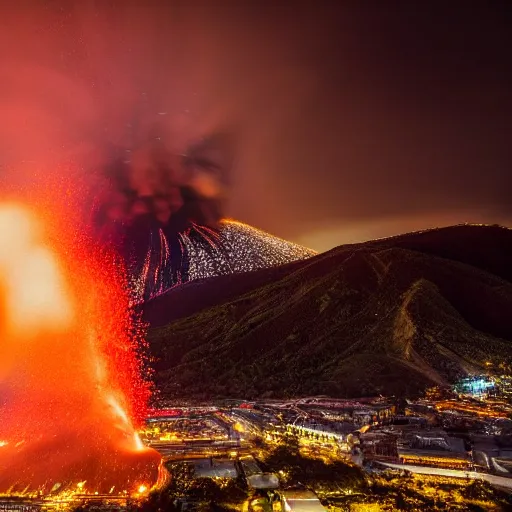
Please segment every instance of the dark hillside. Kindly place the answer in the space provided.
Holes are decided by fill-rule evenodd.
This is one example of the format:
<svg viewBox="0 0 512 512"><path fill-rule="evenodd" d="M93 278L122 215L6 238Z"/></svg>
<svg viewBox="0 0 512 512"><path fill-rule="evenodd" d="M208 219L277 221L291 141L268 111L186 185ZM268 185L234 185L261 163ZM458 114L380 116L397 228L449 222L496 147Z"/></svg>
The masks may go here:
<svg viewBox="0 0 512 512"><path fill-rule="evenodd" d="M218 304L150 331L149 341L157 360L157 382L164 395L199 396L282 396L320 394L343 396L419 392L427 385L448 383L469 372L482 372L489 361L495 366L512 361L512 284L504 279L507 270L487 259L479 247L472 252L463 248L468 242L467 228L478 238L497 229L500 234L492 250L497 252L506 246L511 235L510 230L461 226L340 248L280 270L271 278L264 272L230 276L232 285L217 281ZM481 269L493 266L500 271L501 278ZM420 244L427 244L428 235L434 248L419 251ZM441 242L441 238L454 245L449 252ZM206 285L213 291L216 280L211 280ZM462 241L457 243L457 233L462 233ZM238 297L231 286L243 292ZM251 284L241 284L246 278Z"/></svg>
<svg viewBox="0 0 512 512"><path fill-rule="evenodd" d="M403 248L464 263L489 272L512 283L512 266L510 262L512 251L512 230L497 226L458 225L450 227L424 231L358 244L341 246L330 251L305 260L301 260L277 267L266 268L242 274L235 273L189 282L171 289L166 293L151 300L144 307L144 317L153 327L165 325L170 322L193 314L203 309L229 301L253 289L283 277L299 268L310 265L314 261L331 258L332 254L337 254L340 262L361 248Z"/></svg>

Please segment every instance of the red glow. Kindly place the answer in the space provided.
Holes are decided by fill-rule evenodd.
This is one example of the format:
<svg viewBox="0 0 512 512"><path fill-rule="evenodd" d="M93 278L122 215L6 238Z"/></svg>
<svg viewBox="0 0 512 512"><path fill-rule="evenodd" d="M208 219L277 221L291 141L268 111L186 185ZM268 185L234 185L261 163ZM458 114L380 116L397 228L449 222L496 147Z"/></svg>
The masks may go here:
<svg viewBox="0 0 512 512"><path fill-rule="evenodd" d="M176 417L180 417L184 415L184 413L182 409L150 409L149 408L147 417L150 418L155 418Z"/></svg>
<svg viewBox="0 0 512 512"><path fill-rule="evenodd" d="M31 491L40 490L45 493L75 489L79 492L132 493L143 487L148 488L157 481L160 457L154 451L143 448L134 429L144 416L150 388L141 377L141 361L136 352L143 331L131 315L127 283L122 266L114 255L93 245L79 221L68 190L61 186L51 190L51 201L43 199L41 194L0 203L0 394L0 492L20 492L28 487Z"/></svg>

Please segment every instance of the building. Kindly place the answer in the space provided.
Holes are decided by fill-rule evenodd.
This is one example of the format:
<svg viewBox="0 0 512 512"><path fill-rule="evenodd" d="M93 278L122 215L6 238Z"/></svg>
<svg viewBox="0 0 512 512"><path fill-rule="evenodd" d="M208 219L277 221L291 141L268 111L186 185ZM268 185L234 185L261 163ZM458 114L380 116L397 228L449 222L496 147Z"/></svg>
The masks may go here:
<svg viewBox="0 0 512 512"><path fill-rule="evenodd" d="M360 434L362 453L365 461L378 461L397 462L398 460L397 443L398 435L385 432L375 432L372 431Z"/></svg>
<svg viewBox="0 0 512 512"><path fill-rule="evenodd" d="M397 447L399 462L406 465L422 465L431 466L448 469L468 470L472 468L472 461L470 455L465 449L463 440L459 438L450 437L443 431L430 431L409 435L406 439L399 442Z"/></svg>
<svg viewBox="0 0 512 512"><path fill-rule="evenodd" d="M260 473L258 474L253 474L247 477L246 478L247 484L250 489L263 489L265 490L276 489L280 486L279 479L276 474L270 473Z"/></svg>
<svg viewBox="0 0 512 512"><path fill-rule="evenodd" d="M282 490L284 491L279 491L279 495L281 499L281 510L284 512L325 512L326 510L322 505L320 501L314 492L305 490L295 491Z"/></svg>
<svg viewBox="0 0 512 512"><path fill-rule="evenodd" d="M289 432L293 432L302 437L308 437L317 438L326 442L341 443L345 443L349 434L354 431L354 427L352 424L346 423L336 425L336 429L332 426L328 424L324 424L309 422L306 421L300 424L287 424L286 427Z"/></svg>

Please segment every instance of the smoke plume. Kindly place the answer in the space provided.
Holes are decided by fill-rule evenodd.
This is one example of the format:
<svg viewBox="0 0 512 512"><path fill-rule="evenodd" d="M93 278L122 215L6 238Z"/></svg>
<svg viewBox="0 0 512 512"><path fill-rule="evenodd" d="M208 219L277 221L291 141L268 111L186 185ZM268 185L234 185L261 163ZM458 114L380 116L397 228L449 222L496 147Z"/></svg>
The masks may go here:
<svg viewBox="0 0 512 512"><path fill-rule="evenodd" d="M8 50L0 64L0 109L3 115L0 130L0 173L4 180L22 186L48 174L75 173L79 183L84 184L83 199L84 214L100 240L113 245L126 259L135 276L141 274L147 258L160 259L164 244L179 256L178 235L196 224L215 228L223 215L233 157L233 142L227 129L227 120L198 109L190 113L191 105L200 103L201 90L187 91L192 84L179 53L181 33L176 32L179 7L150 2L144 8L135 2L55 2L22 2L14 7L3 8L2 16L4 24L0 33L0 47Z"/></svg>

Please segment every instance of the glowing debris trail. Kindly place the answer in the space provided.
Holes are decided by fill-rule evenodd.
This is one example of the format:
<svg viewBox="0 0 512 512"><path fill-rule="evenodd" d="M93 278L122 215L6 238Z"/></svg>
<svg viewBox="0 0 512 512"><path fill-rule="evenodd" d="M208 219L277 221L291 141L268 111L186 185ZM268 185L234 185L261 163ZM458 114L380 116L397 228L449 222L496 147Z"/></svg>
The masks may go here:
<svg viewBox="0 0 512 512"><path fill-rule="evenodd" d="M139 488L150 488L158 479L160 458L156 453L143 447L137 437L134 422L142 417L149 394L148 386L140 377L140 362L136 354L137 339L131 333L138 331L130 312L125 279L113 256L100 251L83 235L77 235L76 226L70 226L69 215L46 208L27 208L19 204L0 204L0 399L0 493L66 492L95 493L136 493Z"/></svg>
<svg viewBox="0 0 512 512"><path fill-rule="evenodd" d="M134 290L139 301L153 297L178 284L194 280L227 274L248 272L260 269L281 265L314 256L316 252L307 248L279 238L243 223L232 220L222 220L218 228L212 228L195 224L184 232L179 234L175 252L170 250L171 244L161 228L159 232L159 238L152 236L142 267L139 271L135 270Z"/></svg>

